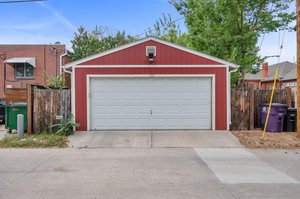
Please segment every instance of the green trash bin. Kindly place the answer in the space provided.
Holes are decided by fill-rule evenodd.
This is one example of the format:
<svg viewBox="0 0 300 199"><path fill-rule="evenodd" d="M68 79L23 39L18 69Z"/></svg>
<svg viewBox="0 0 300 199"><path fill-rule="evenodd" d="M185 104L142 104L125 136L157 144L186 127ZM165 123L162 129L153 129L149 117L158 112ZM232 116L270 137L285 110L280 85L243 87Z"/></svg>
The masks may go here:
<svg viewBox="0 0 300 199"><path fill-rule="evenodd" d="M27 103L23 103L19 102L21 103L17 103L7 104L5 107L5 127L8 131L10 134L12 131L17 129L17 115L20 114L24 115L24 131L28 130L27 129Z"/></svg>

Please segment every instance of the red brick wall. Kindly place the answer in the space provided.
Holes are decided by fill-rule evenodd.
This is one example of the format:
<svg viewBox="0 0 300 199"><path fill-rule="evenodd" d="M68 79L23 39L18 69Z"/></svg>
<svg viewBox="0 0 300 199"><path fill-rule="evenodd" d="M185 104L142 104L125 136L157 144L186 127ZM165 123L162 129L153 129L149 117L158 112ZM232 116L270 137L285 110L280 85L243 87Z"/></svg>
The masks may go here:
<svg viewBox="0 0 300 199"><path fill-rule="evenodd" d="M254 89L259 89L259 83L260 84L259 80L245 80L245 82L249 85L253 85ZM277 81L276 84L276 89L282 89L283 84L286 83L293 83L297 81L295 80L289 80L285 81ZM266 82L261 82L261 87L260 89L264 90L265 89L271 89L272 84L273 86L273 81L270 81Z"/></svg>
<svg viewBox="0 0 300 199"><path fill-rule="evenodd" d="M36 67L34 71L34 78L30 79L15 79L15 72L14 68L10 64L6 64L6 85L11 85L15 88L25 88L27 84L34 84L45 85L46 81L44 74L45 71L50 75L54 76L56 74L58 75L60 71L60 55L65 52L65 45L0 45L0 55L5 54L6 59L17 57L36 57ZM0 59L0 98L5 98L4 89L4 60ZM56 67L54 67L54 58L53 53L49 52L51 47L55 47L57 50L56 63Z"/></svg>
<svg viewBox="0 0 300 199"><path fill-rule="evenodd" d="M273 86L274 81L270 81L266 82L261 82L261 89L268 89L266 90L271 89L272 89L272 84ZM282 87L282 82L278 82L277 80L276 85L276 89L281 89Z"/></svg>
<svg viewBox="0 0 300 199"><path fill-rule="evenodd" d="M245 80L246 84L249 85L253 86L253 89L259 89L259 87L260 81L258 80Z"/></svg>

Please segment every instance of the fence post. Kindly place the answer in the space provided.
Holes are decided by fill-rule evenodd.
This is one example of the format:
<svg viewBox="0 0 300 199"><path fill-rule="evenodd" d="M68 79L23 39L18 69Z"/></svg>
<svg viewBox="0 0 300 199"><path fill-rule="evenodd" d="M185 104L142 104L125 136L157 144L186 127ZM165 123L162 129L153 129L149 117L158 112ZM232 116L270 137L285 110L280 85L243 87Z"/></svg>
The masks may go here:
<svg viewBox="0 0 300 199"><path fill-rule="evenodd" d="M32 85L28 84L27 85L27 132L30 136L32 133Z"/></svg>
<svg viewBox="0 0 300 199"><path fill-rule="evenodd" d="M292 107L292 95L291 88L289 87L286 88L288 97L287 99L287 103L289 107Z"/></svg>
<svg viewBox="0 0 300 199"><path fill-rule="evenodd" d="M249 126L251 131L252 130L254 129L254 90L253 86L250 86L250 92L249 107L249 112L250 116L249 120L250 124Z"/></svg>
<svg viewBox="0 0 300 199"><path fill-rule="evenodd" d="M18 114L17 117L17 134L19 138L22 138L24 135L24 115L22 114Z"/></svg>

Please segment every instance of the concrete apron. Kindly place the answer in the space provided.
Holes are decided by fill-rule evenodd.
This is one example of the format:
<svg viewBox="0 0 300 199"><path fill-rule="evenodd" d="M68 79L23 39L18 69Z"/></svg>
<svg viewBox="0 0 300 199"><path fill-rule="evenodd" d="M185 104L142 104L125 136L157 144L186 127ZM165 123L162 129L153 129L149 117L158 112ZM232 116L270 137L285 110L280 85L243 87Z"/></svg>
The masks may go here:
<svg viewBox="0 0 300 199"><path fill-rule="evenodd" d="M77 148L241 148L242 146L239 142L237 138L228 131L216 131L184 130L186 131L179 130L174 131L99 131L77 132L69 138L69 146Z"/></svg>
<svg viewBox="0 0 300 199"><path fill-rule="evenodd" d="M245 149L229 148L218 149L216 148L196 148L194 149L199 156L205 163L208 167L222 183L227 184L298 184L299 182L295 179L279 171L261 160L256 156Z"/></svg>

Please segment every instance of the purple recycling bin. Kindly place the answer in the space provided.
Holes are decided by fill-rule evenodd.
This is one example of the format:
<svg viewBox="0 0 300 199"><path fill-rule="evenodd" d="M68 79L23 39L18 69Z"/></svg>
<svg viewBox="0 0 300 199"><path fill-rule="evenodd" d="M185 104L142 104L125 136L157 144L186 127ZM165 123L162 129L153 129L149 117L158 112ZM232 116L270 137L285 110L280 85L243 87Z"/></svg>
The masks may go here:
<svg viewBox="0 0 300 199"><path fill-rule="evenodd" d="M283 130L283 124L284 118L287 112L288 105L284 104L274 103L272 103L270 112L268 124L266 130L268 132L282 132ZM261 106L260 104L261 112L261 120L262 128L264 128L264 124L265 124L268 111L269 104L262 104Z"/></svg>

